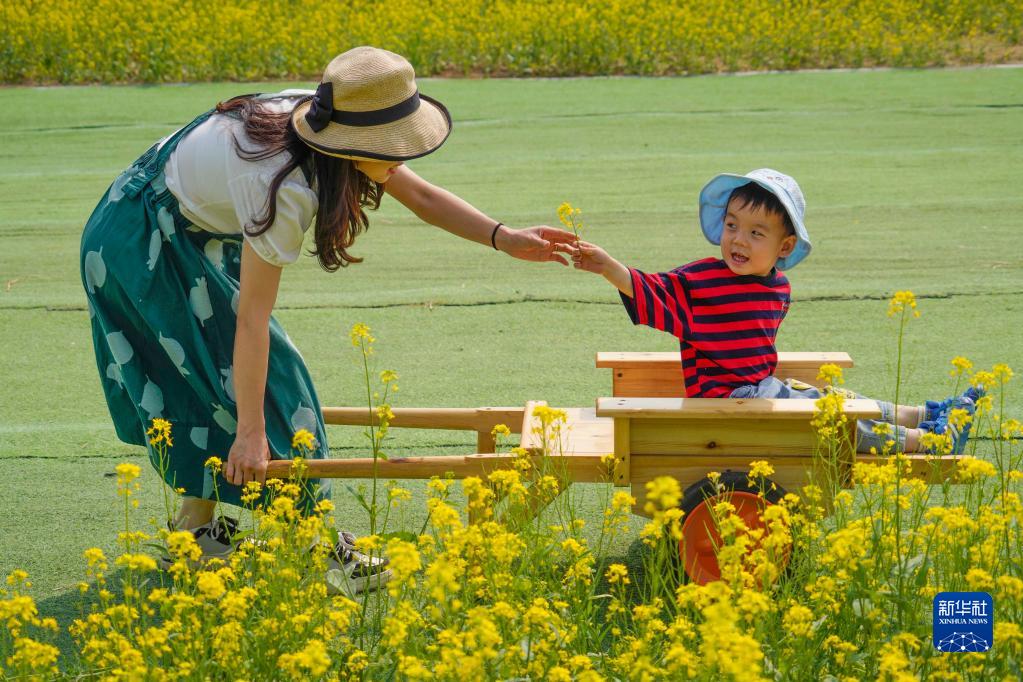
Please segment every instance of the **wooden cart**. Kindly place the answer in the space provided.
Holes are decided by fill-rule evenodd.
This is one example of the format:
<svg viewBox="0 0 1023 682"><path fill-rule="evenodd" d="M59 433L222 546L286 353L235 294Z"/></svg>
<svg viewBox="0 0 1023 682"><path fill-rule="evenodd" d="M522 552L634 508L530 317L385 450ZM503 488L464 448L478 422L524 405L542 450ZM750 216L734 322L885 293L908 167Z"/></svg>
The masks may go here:
<svg viewBox="0 0 1023 682"><path fill-rule="evenodd" d="M630 486L636 501L633 512L644 515L646 483L659 476L674 476L686 491L684 535L689 554L685 566L691 578L704 582L717 578L713 549L716 538L707 529L708 509L717 496L705 494L708 472L730 472L728 497L749 526L758 526L761 509L777 499L739 490L752 460L767 460L775 470L771 480L783 492L799 492L807 483L816 482L813 463L816 435L811 425L815 400L683 398L680 359L678 353L597 353L596 366L612 370L612 396L597 399L595 408L566 408L563 447L552 469L561 473L563 488L572 482L612 481L616 486ZM389 479L421 479L450 474L457 478L485 476L494 470L511 467L514 455L496 452L491 430L502 423L521 436L520 445L540 457L533 412L540 400L521 407L441 408L394 408L390 427L468 430L477 432L477 453L455 456L391 458L377 462L377 476ZM816 385L819 366L828 363L847 368L854 364L846 352L816 352L812 353L780 353L775 375ZM854 461L879 461L883 458L855 453L855 419L879 419L881 411L873 400L845 400L844 411L849 420L845 451L838 453L838 476L848 486ZM373 458L308 460L308 476L331 478L363 478L373 476ZM950 475L957 458L950 456L939 460L911 454L912 475L935 483ZM324 419L327 424L367 425L376 418L364 408L323 408ZM270 462L268 476L287 477L289 465L286 461ZM614 452L616 461L613 471L608 471L604 456ZM537 500L537 511L549 500Z"/></svg>

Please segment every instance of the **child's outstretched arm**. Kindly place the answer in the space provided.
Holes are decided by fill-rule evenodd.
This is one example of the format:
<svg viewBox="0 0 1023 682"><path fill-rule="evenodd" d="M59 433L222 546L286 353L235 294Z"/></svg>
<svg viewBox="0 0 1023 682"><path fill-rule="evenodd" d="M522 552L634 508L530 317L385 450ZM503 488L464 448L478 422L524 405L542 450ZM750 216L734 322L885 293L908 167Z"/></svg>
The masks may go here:
<svg viewBox="0 0 1023 682"><path fill-rule="evenodd" d="M630 298L634 297L634 291L631 274L628 268L612 257L599 246L585 241L579 241L576 248L572 252L572 257L575 268L601 275L621 292Z"/></svg>

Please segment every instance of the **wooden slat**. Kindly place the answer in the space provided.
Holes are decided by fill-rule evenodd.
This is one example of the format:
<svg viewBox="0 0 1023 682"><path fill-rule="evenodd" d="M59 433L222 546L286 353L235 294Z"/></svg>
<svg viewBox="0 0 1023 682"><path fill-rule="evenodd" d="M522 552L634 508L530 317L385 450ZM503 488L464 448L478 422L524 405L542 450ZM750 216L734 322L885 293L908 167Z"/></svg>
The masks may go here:
<svg viewBox="0 0 1023 682"><path fill-rule="evenodd" d="M456 478L464 478L468 476L485 476L494 470L511 468L515 456L504 454L473 454L462 456L439 456L392 458L388 460L379 460L377 464L377 475L382 478L395 479L426 479L451 473ZM307 477L322 478L369 478L373 476L374 470L372 458L305 460ZM607 473L599 455L574 455L550 458L549 465L554 471L561 472L574 482L595 482L607 480ZM267 478L289 478L291 465L290 460L274 460L268 463ZM541 464L538 458L534 463L538 468Z"/></svg>
<svg viewBox="0 0 1023 682"><path fill-rule="evenodd" d="M680 354L676 352L597 352L596 357L596 368L623 368L680 369ZM823 364L830 363L844 368L853 367L854 363L847 352L778 352L778 367L795 368L818 367Z"/></svg>
<svg viewBox="0 0 1023 682"><path fill-rule="evenodd" d="M544 401L527 401L519 427L519 432L521 435L520 446L533 454L538 454L542 448L542 441L541 434L534 432L535 428L539 427L539 422L533 415L535 407L539 405L545 406L548 404Z"/></svg>
<svg viewBox="0 0 1023 682"><path fill-rule="evenodd" d="M815 401L803 399L745 399L711 398L613 398L604 397L597 400L596 416L611 417L637 417L647 419L703 420L712 419L733 420L741 418L810 421L816 409ZM881 413L876 401L864 399L844 400L844 411L850 419L880 419Z"/></svg>
<svg viewBox="0 0 1023 682"><path fill-rule="evenodd" d="M597 354L596 366L612 368L613 395L617 397L682 397L685 392L679 353L663 352L632 353L628 352L602 352ZM852 358L846 352L789 352L778 354L778 362L774 375L780 379L794 379L807 384L820 387L822 383L816 378L821 364L830 363L843 367L853 367Z"/></svg>
<svg viewBox="0 0 1023 682"><path fill-rule="evenodd" d="M613 422L609 419L597 417L594 408L561 408L566 414L566 420L561 426L561 446L563 454L592 454L603 455L613 452ZM539 427L539 421L532 416L535 405L547 405L539 401L530 401L527 406L522 428L521 447L538 454L542 446L540 434L534 432L534 428ZM551 455L562 453L551 451Z"/></svg>
<svg viewBox="0 0 1023 682"><path fill-rule="evenodd" d="M625 369L615 368L612 374L612 395L616 397L682 397L685 393L683 376L679 368L671 369L631 368ZM780 380L792 379L819 388L825 384L817 379L819 367L801 368L787 368L783 367L776 370L775 375Z"/></svg>
<svg viewBox="0 0 1023 682"><path fill-rule="evenodd" d="M632 486L632 495L636 498L635 513L645 516L644 508L646 501L645 483L660 476L670 476L678 480L683 491L691 485L705 478L708 473L714 471L721 473L727 470L748 472L750 463L759 457L697 457L634 455L631 468ZM769 461L776 472L769 478L787 492L799 494L804 486L814 480L813 461L812 457L784 457L774 456Z"/></svg>
<svg viewBox="0 0 1023 682"><path fill-rule="evenodd" d="M744 418L726 421L718 419L634 419L630 423L630 450L633 457L641 455L679 455L734 456L757 459L779 455L810 456L813 452L817 437L807 419L805 423L788 420L775 420Z"/></svg>
<svg viewBox="0 0 1023 682"><path fill-rule="evenodd" d="M911 470L908 475L925 481L930 484L936 485L953 478L960 457L955 455L949 455L937 457L921 453L911 453L905 455L911 463ZM887 463L887 457L859 453L855 456L857 462L882 465Z"/></svg>
<svg viewBox="0 0 1023 682"><path fill-rule="evenodd" d="M498 424L506 424L512 432L518 432L523 418L523 408L505 407L484 407L480 408L391 408L395 418L389 424L393 427L464 430L490 431ZM324 407L322 410L325 423L336 425L366 425L379 423L377 417L365 407Z"/></svg>
<svg viewBox="0 0 1023 682"><path fill-rule="evenodd" d="M627 485L631 479L631 420L627 417L613 420L614 435L613 440L613 447L617 463L614 473L614 484L620 486Z"/></svg>

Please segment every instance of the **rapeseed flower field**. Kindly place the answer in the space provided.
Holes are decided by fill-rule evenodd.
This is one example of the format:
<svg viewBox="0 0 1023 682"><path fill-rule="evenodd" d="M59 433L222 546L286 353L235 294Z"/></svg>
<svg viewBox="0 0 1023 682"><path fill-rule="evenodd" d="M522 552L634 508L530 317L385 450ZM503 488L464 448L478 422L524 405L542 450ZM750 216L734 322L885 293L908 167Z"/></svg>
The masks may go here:
<svg viewBox="0 0 1023 682"><path fill-rule="evenodd" d="M213 3L191 0L49 0L6 0L0 6L0 81L8 83L176 82L317 77L332 56L357 45L373 45L405 55L421 75L454 74L541 76L629 74L646 75L685 74L746 70L887 66L905 67L1019 60L1023 30L1023 0L951 0L943 3L926 0L751 0L741 3L718 0L614 1L576 0L554 3L537 0L390 0L386 2L325 3L308 0L229 0Z"/></svg>
<svg viewBox="0 0 1023 682"><path fill-rule="evenodd" d="M303 459L294 459L291 479L266 481L267 502L248 510L247 528L229 561L196 562L201 552L191 533L136 527L132 512L140 493L138 465L117 466L116 492L126 511L116 558L92 547L82 555L82 614L70 627L76 655L63 661L53 642L58 623L39 614L26 572L13 570L0 594L0 674L9 678L361 680L365 679L726 680L1016 680L1023 661L1023 500L1023 424L1003 413L1006 390L1016 376L1007 364L976 371L971 361L958 355L950 363L954 390L969 384L986 391L975 414L953 416L963 426L969 418L975 436L952 476L933 487L912 476L908 457L887 447L882 464L855 463L851 487L808 486L763 509L763 528L749 528L726 497L714 505L713 515L722 543L715 549L722 579L704 584L685 581L679 560L681 484L667 475L648 482L641 571L607 559L604 544L627 529L635 498L606 484L599 533L588 535L552 459L513 449L514 467L459 482L438 476L429 482L427 500L417 500L396 482L355 492L371 518L371 533L356 543L367 555L388 555L394 576L384 589L351 597L327 594L333 578L326 559L335 525L332 503L322 500L307 514L301 510ZM994 643L988 652L941 653L930 644L931 602L940 591L988 591L995 603ZM375 459L381 454L398 374L387 370L371 381L368 361L375 341L368 327L356 324L350 336L366 370L368 404L380 421L366 430ZM817 404L818 456L828 465L845 418L832 392ZM534 431L548 453L557 453L565 422L564 411L541 407ZM888 304L901 332L919 312L914 294L902 290ZM148 434L162 459L172 447L172 425L159 419ZM774 470L769 461L752 461L748 483L766 493ZM402 526L406 505L425 505L429 519L420 529ZM292 443L297 455L308 452L311 435L299 430ZM838 366L824 366L820 377L833 386L843 381ZM541 518L531 512L531 500L538 495L552 504ZM163 552L167 571L159 572L152 547ZM254 501L264 486L250 482L246 490ZM936 454L951 449L950 440L934 441ZM214 456L206 465L215 471L222 463Z"/></svg>

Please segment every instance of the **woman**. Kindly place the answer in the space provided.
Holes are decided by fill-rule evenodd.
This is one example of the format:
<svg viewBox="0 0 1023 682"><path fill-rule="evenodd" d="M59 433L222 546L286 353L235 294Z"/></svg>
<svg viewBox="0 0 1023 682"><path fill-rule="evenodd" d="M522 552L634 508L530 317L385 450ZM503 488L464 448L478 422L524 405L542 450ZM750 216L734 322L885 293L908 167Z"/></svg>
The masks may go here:
<svg viewBox="0 0 1023 682"><path fill-rule="evenodd" d="M225 101L149 150L114 182L86 225L82 245L82 275L89 301L99 373L118 436L125 442L146 446L146 430L153 418L167 419L174 427L174 443L163 463L150 446L150 458L170 485L185 492L174 528L192 530L207 556L228 555L231 524L214 519L214 480L203 464L210 455L228 455L216 492L221 500L239 505L242 484L263 480L269 458L290 456L292 434L304 428L316 437L314 457L328 456L324 427L313 383L297 350L271 315L283 267L299 258L305 231L313 226L316 258L328 272L360 260L347 251L369 224L364 208L376 208L387 192L426 222L524 260L566 262L555 250L573 239L571 234L545 226L511 231L447 191L429 184L402 164L437 150L451 131L450 115L440 103L418 93L411 64L397 54L362 46L333 59L314 95L244 96ZM342 565L360 559L346 542L337 551ZM314 480L322 497L328 488Z"/></svg>

